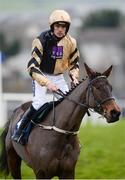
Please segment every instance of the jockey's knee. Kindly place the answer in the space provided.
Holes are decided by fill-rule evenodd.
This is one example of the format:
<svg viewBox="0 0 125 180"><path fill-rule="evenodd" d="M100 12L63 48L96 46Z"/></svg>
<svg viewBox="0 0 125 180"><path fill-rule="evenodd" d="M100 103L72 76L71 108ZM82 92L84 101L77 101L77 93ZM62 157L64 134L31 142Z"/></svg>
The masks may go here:
<svg viewBox="0 0 125 180"><path fill-rule="evenodd" d="M40 101L36 101L32 103L32 105L34 108L34 109L38 110L44 103Z"/></svg>

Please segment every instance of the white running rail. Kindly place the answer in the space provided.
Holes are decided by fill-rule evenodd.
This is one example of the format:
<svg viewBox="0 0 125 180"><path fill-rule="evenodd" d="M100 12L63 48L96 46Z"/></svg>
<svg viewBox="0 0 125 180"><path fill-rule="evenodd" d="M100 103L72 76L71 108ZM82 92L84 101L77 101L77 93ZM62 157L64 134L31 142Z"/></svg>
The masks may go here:
<svg viewBox="0 0 125 180"><path fill-rule="evenodd" d="M32 94L28 93L3 93L2 95L1 104L2 112L0 116L0 127L3 127L8 118L8 112L11 111L12 111L18 106L25 102L33 100L32 99ZM12 104L15 103L15 105Z"/></svg>

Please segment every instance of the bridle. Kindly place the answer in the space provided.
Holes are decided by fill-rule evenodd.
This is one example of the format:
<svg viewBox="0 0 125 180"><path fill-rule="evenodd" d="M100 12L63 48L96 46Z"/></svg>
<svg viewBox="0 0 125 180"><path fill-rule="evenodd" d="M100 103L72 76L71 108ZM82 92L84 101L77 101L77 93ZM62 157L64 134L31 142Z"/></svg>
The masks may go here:
<svg viewBox="0 0 125 180"><path fill-rule="evenodd" d="M103 104L108 101L113 100L114 100L114 97L112 97L106 98L100 101L98 101L95 97L94 93L93 92L93 85L96 80L101 79L107 79L106 76L99 76L90 81L86 89L87 89L87 93L86 91L87 95L86 101L85 103L81 103L69 98L69 97L64 94L60 89L54 93L57 94L61 96L65 99L69 100L69 101L81 106L82 107L86 108L87 109L87 113L90 117L90 114L88 110L94 109L93 110L99 113L100 112L101 114L102 110L102 104ZM90 104L90 96L92 96L96 104L94 107L91 107Z"/></svg>
<svg viewBox="0 0 125 180"><path fill-rule="evenodd" d="M96 99L94 94L93 91L93 85L96 80L101 79L107 79L106 76L99 76L90 81L87 88L88 92L87 94L88 94L87 98L87 102L89 109L91 108L92 109L96 112L101 113L103 111L102 104L105 104L103 103L107 102L111 100L114 100L114 96L113 98L112 96L104 99L100 101ZM90 97L92 96L94 101L96 105L94 107L90 107Z"/></svg>
<svg viewBox="0 0 125 180"><path fill-rule="evenodd" d="M99 76L91 80L90 81L88 84L87 89L86 87L86 92L87 96L86 101L85 103L81 103L72 99L71 99L59 89L59 90L53 93L53 97L57 97L55 96L58 95L63 98L84 108L86 108L86 113L87 111L88 116L90 116L90 114L88 110L92 111L94 110L96 112L101 113L103 111L102 104L103 104L108 101L113 100L115 99L112 97L110 97L100 101L97 100L93 92L93 86L95 85L93 85L96 80L101 79L107 79L106 76L101 76L103 75ZM53 125L51 126L41 125L43 124L37 124L33 121L31 122L37 126L41 127L43 129L49 130L53 130L55 131L63 134L74 135L78 134L79 131L69 131L58 128L55 125L55 111L54 98L53 101ZM93 107L90 106L90 96L92 96L96 105Z"/></svg>

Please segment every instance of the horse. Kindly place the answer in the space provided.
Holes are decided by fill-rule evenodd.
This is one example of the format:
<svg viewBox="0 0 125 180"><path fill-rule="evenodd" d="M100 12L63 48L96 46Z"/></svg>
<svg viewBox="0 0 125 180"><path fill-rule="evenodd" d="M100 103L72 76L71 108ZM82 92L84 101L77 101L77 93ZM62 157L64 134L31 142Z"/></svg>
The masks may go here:
<svg viewBox="0 0 125 180"><path fill-rule="evenodd" d="M112 66L102 73L96 72L85 63L84 62L84 66L87 74L86 78L79 82L76 87L69 92L65 93L57 92L64 98L60 103L49 112L43 121L35 125L30 134L26 145L22 145L11 140L11 136L15 126L17 122L20 118L23 113L27 110L31 103L32 102L28 102L23 104L14 111L12 116L5 126L5 127L1 136L1 149L2 147L0 158L0 169L6 177L10 172L13 179L21 179L21 160L25 161L28 166L32 168L35 175L36 179L50 179L56 176L60 179L75 179L75 169L79 154L80 154L80 143L77 134L80 128L81 123L84 116L89 110L93 110L103 116L107 121L107 123L112 123L118 121L121 113L120 109L112 95L112 87L107 79L112 71Z"/></svg>

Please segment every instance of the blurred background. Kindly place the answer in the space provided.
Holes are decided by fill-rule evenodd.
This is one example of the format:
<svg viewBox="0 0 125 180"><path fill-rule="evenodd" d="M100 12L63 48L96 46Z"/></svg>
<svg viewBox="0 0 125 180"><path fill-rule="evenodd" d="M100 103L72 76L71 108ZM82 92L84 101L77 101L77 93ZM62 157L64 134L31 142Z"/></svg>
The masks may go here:
<svg viewBox="0 0 125 180"><path fill-rule="evenodd" d="M114 66L110 81L113 86L113 92L122 110L122 116L125 117L125 85L124 81L125 75L125 1L123 0L63 0L62 2L58 0L23 0L19 1L15 0L0 0L0 116L1 114L0 122L0 126L3 126L9 115L17 106L26 101L31 100L32 94L31 79L26 70L27 64L30 58L32 40L43 31L49 28L48 19L51 12L55 9L63 9L69 12L72 19L72 23L70 28L70 32L77 40L81 55L80 64L80 69L81 78L85 77L85 73L83 63L86 62L91 67L98 71L102 72L111 65ZM98 122L97 118L94 118L94 121Z"/></svg>
<svg viewBox="0 0 125 180"><path fill-rule="evenodd" d="M83 63L86 62L91 67L97 71L102 72L107 69L111 64L114 67L111 75L109 79L113 87L113 94L121 108L122 112L120 122L108 125L104 119L100 119L96 113L92 113L89 119L86 115L84 118L85 126L81 126L80 133L80 139L81 151L79 160L76 169L76 179L125 179L125 154L124 156L125 148L125 99L125 85L124 81L125 75L125 0L62 0L64 1L56 0L0 0L0 133L3 126L14 109L22 103L32 99L32 87L31 79L26 69L27 68L27 64L30 58L32 40L42 32L49 28L48 19L52 11L56 9L64 9L71 15L72 21L70 32L77 40L81 55L80 62L80 77L81 79L86 76ZM34 176L32 171L27 169L24 163L22 167L23 171L23 178L26 179L33 178ZM0 177L5 178L0 173Z"/></svg>

